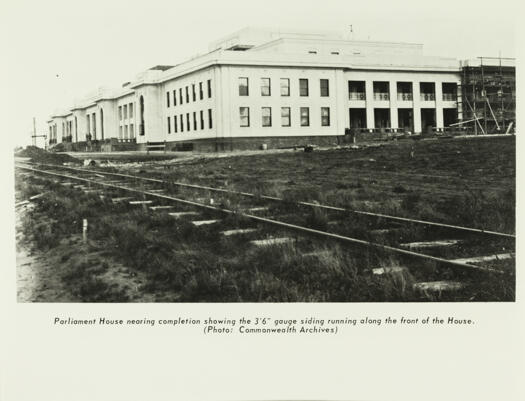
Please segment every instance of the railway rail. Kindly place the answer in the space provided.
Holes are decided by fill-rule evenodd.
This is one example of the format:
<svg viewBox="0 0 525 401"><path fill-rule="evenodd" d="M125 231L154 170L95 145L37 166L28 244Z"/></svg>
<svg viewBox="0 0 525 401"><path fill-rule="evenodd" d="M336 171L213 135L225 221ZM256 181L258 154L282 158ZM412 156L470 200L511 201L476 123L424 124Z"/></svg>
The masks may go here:
<svg viewBox="0 0 525 401"><path fill-rule="evenodd" d="M417 261L430 261L442 266L462 271L505 273L493 266L491 262L515 257L508 250L513 249L514 235L487 230L375 213L365 211L353 210L310 202L294 202L291 215L286 213L290 208L290 204L285 199L220 188L177 182L128 174L104 171L99 169L31 163L17 163L18 168L40 175L62 180L72 180L107 189L143 197L149 200L136 203L147 203L153 211L166 206L155 206L152 201L158 201L162 203L177 204L200 210L205 210L220 215L235 214L253 222L292 232L297 235L313 237L338 242L346 245L376 248L412 261L411 266L417 265ZM372 220L370 231L394 232L406 225L422 227L431 239L404 243L380 240L374 240L368 236L358 238L347 233L339 227L341 219L349 219L349 215ZM328 217L334 218L335 228L329 227L322 229L309 225L304 217L305 209L320 210L328 213ZM451 249L461 243L472 241L473 237L477 245L474 250L468 246L452 258L440 255L439 249ZM196 198L195 194L187 193L182 197L178 194L170 194L170 189L174 187L188 191L218 195L220 199L214 198ZM234 195L241 199L236 208L228 208L225 200ZM283 214L266 216L260 214L284 211L268 204L287 205ZM218 220L195 221L195 223L212 224ZM480 248L491 254L479 256ZM454 232L459 239L448 239ZM231 233L244 231L231 228ZM153 188L144 188L144 185L153 185ZM260 243L273 241L262 239ZM502 248L507 252L498 254ZM420 249L428 249L424 254ZM64 170L70 171L65 175Z"/></svg>

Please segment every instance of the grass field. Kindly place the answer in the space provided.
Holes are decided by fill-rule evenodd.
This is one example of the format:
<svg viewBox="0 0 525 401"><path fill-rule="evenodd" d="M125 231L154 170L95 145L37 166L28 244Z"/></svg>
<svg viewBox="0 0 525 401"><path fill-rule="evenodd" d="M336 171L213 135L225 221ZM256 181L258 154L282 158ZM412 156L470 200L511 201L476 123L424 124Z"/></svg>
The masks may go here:
<svg viewBox="0 0 525 401"><path fill-rule="evenodd" d="M249 242L256 234L226 240L219 232L233 227L247 227L249 223L233 215L210 227L195 227L185 220L175 221L165 213L153 213L139 207L116 205L95 195L38 180L17 181L17 191L21 200L46 188L51 191L35 203L36 207L25 214L22 228L27 246L56 264L55 275L67 291L58 291L54 301L79 301L248 302L441 301L508 301L514 299L514 276L459 274L466 286L463 290L436 295L416 291L412 285L416 281L458 277L457 272L439 270L433 263L421 263L418 269L397 274L373 275L370 269L403 265L403 261L382 252L344 247L330 243L299 238L295 243L265 248L250 248ZM513 137L487 139L408 142L355 150L329 150L310 153L296 152L215 158L201 158L171 163L161 162L140 167L141 174L284 197L291 200L310 200L352 208L384 212L514 233L515 177L515 146ZM89 240L85 244L80 239L82 218L89 219ZM310 222L321 225L326 223L325 216L313 213ZM349 223L356 232L364 232L363 222L356 220ZM275 234L266 227L260 227L258 237Z"/></svg>

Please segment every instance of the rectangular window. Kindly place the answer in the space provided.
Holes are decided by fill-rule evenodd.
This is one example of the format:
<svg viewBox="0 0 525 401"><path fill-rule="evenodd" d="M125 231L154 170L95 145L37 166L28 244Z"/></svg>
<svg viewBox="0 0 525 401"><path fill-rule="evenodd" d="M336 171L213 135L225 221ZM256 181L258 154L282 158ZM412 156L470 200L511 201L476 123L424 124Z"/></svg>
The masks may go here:
<svg viewBox="0 0 525 401"><path fill-rule="evenodd" d="M310 125L309 118L309 108L307 107L301 107L300 110L300 118L301 126L308 126Z"/></svg>
<svg viewBox="0 0 525 401"><path fill-rule="evenodd" d="M176 106L177 105L177 101L176 90L173 90L173 106Z"/></svg>
<svg viewBox="0 0 525 401"><path fill-rule="evenodd" d="M187 131L190 131L191 130L190 119L190 114L188 113L186 113L186 123Z"/></svg>
<svg viewBox="0 0 525 401"><path fill-rule="evenodd" d="M269 107L263 107L262 110L262 126L265 127L271 127L272 123L271 118L271 108Z"/></svg>
<svg viewBox="0 0 525 401"><path fill-rule="evenodd" d="M209 129L212 129L213 126L212 121L212 109L208 109L208 123Z"/></svg>
<svg viewBox="0 0 525 401"><path fill-rule="evenodd" d="M201 82L199 82L199 99L202 100L203 100L204 95L203 92L203 83Z"/></svg>
<svg viewBox="0 0 525 401"><path fill-rule="evenodd" d="M92 115L92 126L94 139L96 139L96 115L94 112Z"/></svg>
<svg viewBox="0 0 525 401"><path fill-rule="evenodd" d="M119 126L119 139L122 139L123 135L123 126Z"/></svg>
<svg viewBox="0 0 525 401"><path fill-rule="evenodd" d="M186 103L189 103L190 99L189 94L189 86L187 86L185 87Z"/></svg>
<svg viewBox="0 0 525 401"><path fill-rule="evenodd" d="M323 97L328 97L329 95L329 80L327 79L320 79L320 96Z"/></svg>
<svg viewBox="0 0 525 401"><path fill-rule="evenodd" d="M264 96L270 96L271 94L271 83L270 78L261 78L261 95Z"/></svg>
<svg viewBox="0 0 525 401"><path fill-rule="evenodd" d="M132 118L133 118L134 110L133 103L130 103L129 106L129 117Z"/></svg>
<svg viewBox="0 0 525 401"><path fill-rule="evenodd" d="M195 84L192 84L192 99L194 103L196 100L196 89Z"/></svg>
<svg viewBox="0 0 525 401"><path fill-rule="evenodd" d="M203 130L204 130L204 112L202 109L200 112L200 129Z"/></svg>
<svg viewBox="0 0 525 401"><path fill-rule="evenodd" d="M238 81L239 87L239 96L248 96L249 94L248 82L248 78L246 77L239 77Z"/></svg>
<svg viewBox="0 0 525 401"><path fill-rule="evenodd" d="M285 127L289 127L291 126L290 113L290 107L281 107L281 126Z"/></svg>
<svg viewBox="0 0 525 401"><path fill-rule="evenodd" d="M119 106L118 109L119 116L119 120L121 121L123 116L122 111L122 106ZM89 116L88 118L88 124L89 122Z"/></svg>
<svg viewBox="0 0 525 401"><path fill-rule="evenodd" d="M127 105L124 105L123 108L124 115L124 119L127 119L128 117L128 110Z"/></svg>
<svg viewBox="0 0 525 401"><path fill-rule="evenodd" d="M167 129L169 135L171 132L171 119L169 115L167 118Z"/></svg>
<svg viewBox="0 0 525 401"><path fill-rule="evenodd" d="M181 132L184 132L184 125L183 114L181 114L180 117L180 124Z"/></svg>
<svg viewBox="0 0 525 401"><path fill-rule="evenodd" d="M309 96L308 79L299 79L300 92L300 96Z"/></svg>
<svg viewBox="0 0 525 401"><path fill-rule="evenodd" d="M321 110L321 125L324 126L330 126L330 111L329 107L322 107Z"/></svg>
<svg viewBox="0 0 525 401"><path fill-rule="evenodd" d="M196 130L197 130L197 121L196 112L193 112L193 129Z"/></svg>
<svg viewBox="0 0 525 401"><path fill-rule="evenodd" d="M129 132L130 138L134 138L134 124L130 124L130 134Z"/></svg>
<svg viewBox="0 0 525 401"><path fill-rule="evenodd" d="M207 81L207 86L208 98L211 98L212 94L211 81L209 78Z"/></svg>
<svg viewBox="0 0 525 401"><path fill-rule="evenodd" d="M183 102L183 95L182 88L180 88L179 91L179 104L181 104L182 106Z"/></svg>
<svg viewBox="0 0 525 401"><path fill-rule="evenodd" d="M174 133L177 133L178 131L178 122L177 115L174 115L173 118Z"/></svg>
<svg viewBox="0 0 525 401"><path fill-rule="evenodd" d="M249 127L250 123L249 118L249 108L247 107L240 107L239 111L240 115L240 127Z"/></svg>
<svg viewBox="0 0 525 401"><path fill-rule="evenodd" d="M125 125L125 130L124 137L126 140L129 136L128 125Z"/></svg>
<svg viewBox="0 0 525 401"><path fill-rule="evenodd" d="M280 81L280 92L281 96L290 96L290 80L287 78L281 78Z"/></svg>
<svg viewBox="0 0 525 401"><path fill-rule="evenodd" d="M168 92L166 92L166 96L167 106L169 109L170 105L170 93Z"/></svg>

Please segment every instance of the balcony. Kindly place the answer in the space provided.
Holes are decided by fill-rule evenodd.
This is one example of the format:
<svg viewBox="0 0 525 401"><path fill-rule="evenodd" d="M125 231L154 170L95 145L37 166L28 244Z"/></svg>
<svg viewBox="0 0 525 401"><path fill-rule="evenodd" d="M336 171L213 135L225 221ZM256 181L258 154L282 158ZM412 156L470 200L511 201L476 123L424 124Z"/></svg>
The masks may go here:
<svg viewBox="0 0 525 401"><path fill-rule="evenodd" d="M423 101L435 101L435 94L433 93L421 93L420 96L420 100Z"/></svg>
<svg viewBox="0 0 525 401"><path fill-rule="evenodd" d="M364 92L350 92L349 95L349 100L353 100L358 101L366 100L366 93Z"/></svg>
<svg viewBox="0 0 525 401"><path fill-rule="evenodd" d="M411 93L398 93L397 96L397 100L400 101L412 101L413 99L413 94Z"/></svg>
<svg viewBox="0 0 525 401"><path fill-rule="evenodd" d="M388 101L390 98L389 93L383 93L378 92L374 93L374 100L381 101Z"/></svg>

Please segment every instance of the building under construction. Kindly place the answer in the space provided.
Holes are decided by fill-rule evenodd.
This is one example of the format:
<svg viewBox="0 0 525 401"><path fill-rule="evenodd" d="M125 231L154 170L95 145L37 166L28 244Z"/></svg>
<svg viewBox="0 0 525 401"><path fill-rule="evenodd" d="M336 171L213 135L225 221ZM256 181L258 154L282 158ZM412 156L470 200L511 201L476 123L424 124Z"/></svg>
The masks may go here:
<svg viewBox="0 0 525 401"><path fill-rule="evenodd" d="M465 130L475 134L486 134L515 132L516 125L515 116L516 105L515 66L515 59L505 58L479 57L479 58L462 62L462 86L458 103L458 110L462 109L463 121L458 124Z"/></svg>

